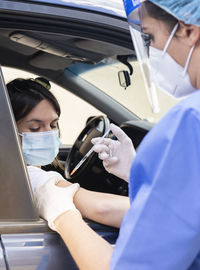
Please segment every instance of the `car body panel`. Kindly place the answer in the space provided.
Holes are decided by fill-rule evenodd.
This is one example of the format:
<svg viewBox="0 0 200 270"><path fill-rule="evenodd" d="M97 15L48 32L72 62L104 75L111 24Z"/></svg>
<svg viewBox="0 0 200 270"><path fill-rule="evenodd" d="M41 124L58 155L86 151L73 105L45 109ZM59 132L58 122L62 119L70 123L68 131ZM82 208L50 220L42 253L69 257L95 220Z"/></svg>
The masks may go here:
<svg viewBox="0 0 200 270"><path fill-rule="evenodd" d="M64 243L58 234L54 232L47 232L45 233L32 233L10 234L2 234L1 237L2 241L5 251L6 258L9 266L9 270L33 270L37 269L44 270L53 270L57 269L62 270L71 269L69 270L74 270L78 269ZM86 220L89 226L95 230L99 235L112 244L114 244L118 235L118 230L110 227L106 226L90 221ZM7 268L0 268L0 269L3 270Z"/></svg>
<svg viewBox="0 0 200 270"><path fill-rule="evenodd" d="M66 0L50 0L52 1L46 0L31 0L30 2L48 3L56 5L70 6L76 8L81 8L91 10L97 12L108 13L106 14L118 16L125 17L125 12L123 4L124 3L120 0L109 0L111 1L101 0L92 1L90 0L76 0L72 1ZM29 2L29 0L26 0L26 2Z"/></svg>
<svg viewBox="0 0 200 270"><path fill-rule="evenodd" d="M0 237L0 270L6 270L6 266L4 256L3 248L2 247L3 245L1 239L1 235Z"/></svg>
<svg viewBox="0 0 200 270"><path fill-rule="evenodd" d="M52 233L44 233L46 234L38 233L33 234L16 234L2 235L2 240L5 248L5 252L9 267L9 270L33 270L38 269L43 270L47 269L50 270L61 269L59 270L70 269L74 270L78 269L75 264L67 249L65 245L61 239L58 234Z"/></svg>
<svg viewBox="0 0 200 270"><path fill-rule="evenodd" d="M3 75L0 68L0 114L1 118L0 153L0 169L1 189L2 191L0 197L0 218L4 220L12 220L16 221L22 219L26 220L27 219L37 220L38 216L33 203L33 198L29 181L27 175L26 169L22 154L16 127L9 100L6 87L3 79ZM10 194L9 203L5 204L8 198L8 194ZM26 205L24 205L24 201L26 201ZM16 205L19 206L15 209ZM16 184L18 188L16 190ZM12 165L12 170L10 169Z"/></svg>

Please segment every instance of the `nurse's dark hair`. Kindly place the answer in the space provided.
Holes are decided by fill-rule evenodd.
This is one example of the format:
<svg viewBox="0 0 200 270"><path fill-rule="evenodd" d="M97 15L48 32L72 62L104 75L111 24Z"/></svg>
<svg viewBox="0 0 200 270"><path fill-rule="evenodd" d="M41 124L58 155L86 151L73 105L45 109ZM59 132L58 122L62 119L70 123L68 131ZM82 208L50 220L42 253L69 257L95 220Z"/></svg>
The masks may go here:
<svg viewBox="0 0 200 270"><path fill-rule="evenodd" d="M8 83L7 86L8 92L13 110L16 122L28 115L33 109L37 104L43 100L46 100L50 102L58 115L59 117L61 112L59 104L57 100L53 94L49 91L51 87L49 81L44 78L40 77L39 77L35 79L20 79L22 78L15 79Z"/></svg>
<svg viewBox="0 0 200 270"><path fill-rule="evenodd" d="M150 1L146 1L142 4L144 5L148 15L153 18L157 20L159 20L165 23L169 30L169 32L171 32L173 28L178 21L176 18L161 8Z"/></svg>

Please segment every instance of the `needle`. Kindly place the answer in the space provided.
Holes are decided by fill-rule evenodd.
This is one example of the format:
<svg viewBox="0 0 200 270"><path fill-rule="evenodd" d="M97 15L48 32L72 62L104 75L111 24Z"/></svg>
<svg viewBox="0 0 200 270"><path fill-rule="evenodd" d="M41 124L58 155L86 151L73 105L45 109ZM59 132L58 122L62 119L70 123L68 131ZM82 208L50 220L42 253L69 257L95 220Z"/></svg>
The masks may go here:
<svg viewBox="0 0 200 270"><path fill-rule="evenodd" d="M75 167L72 171L70 175L72 176L77 170L85 161L90 155L94 152L93 147L92 147L80 161ZM109 134L110 130L109 128L109 130L100 138L104 138Z"/></svg>

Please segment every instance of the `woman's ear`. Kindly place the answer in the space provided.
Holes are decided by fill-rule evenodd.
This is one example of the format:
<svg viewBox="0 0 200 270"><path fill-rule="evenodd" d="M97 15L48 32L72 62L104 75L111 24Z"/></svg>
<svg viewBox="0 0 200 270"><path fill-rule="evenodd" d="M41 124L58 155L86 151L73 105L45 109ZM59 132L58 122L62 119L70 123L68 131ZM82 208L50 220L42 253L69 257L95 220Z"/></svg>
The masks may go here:
<svg viewBox="0 0 200 270"><path fill-rule="evenodd" d="M176 34L177 37L181 39L182 42L186 45L190 47L194 46L199 40L200 42L200 27L199 27L195 25L189 24L185 24L184 22L180 21L179 22L179 28Z"/></svg>

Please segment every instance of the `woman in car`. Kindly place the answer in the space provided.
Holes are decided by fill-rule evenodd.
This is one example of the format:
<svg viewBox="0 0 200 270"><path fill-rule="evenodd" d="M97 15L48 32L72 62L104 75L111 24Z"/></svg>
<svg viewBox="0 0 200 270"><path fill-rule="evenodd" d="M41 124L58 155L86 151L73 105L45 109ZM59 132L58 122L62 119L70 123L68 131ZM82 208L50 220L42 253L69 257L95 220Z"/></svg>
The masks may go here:
<svg viewBox="0 0 200 270"><path fill-rule="evenodd" d="M74 187L72 184L62 177L62 175L55 171L44 171L41 167L52 163L56 166L59 166L59 162L56 158L59 150L60 143L58 122L61 111L58 102L55 97L50 91L50 84L45 78L38 78L34 79L16 79L7 84L7 87L16 121L19 134L21 138L24 157L33 191L38 186L43 184L50 179L55 179L58 186L70 186ZM125 213L129 206L129 202L127 197L103 193L94 192L82 188L81 187L74 198L74 203L83 216L98 222L115 227L119 227Z"/></svg>
<svg viewBox="0 0 200 270"><path fill-rule="evenodd" d="M80 269L94 270L98 269L157 270L200 270L200 139L200 90L200 39L200 9L199 0L151 0L141 1L127 0L125 6L130 14L139 8L138 17L130 17L131 22L138 22L141 18L141 26L146 45L150 45L149 50L152 78L155 82L171 95L178 97L189 96L171 109L147 135L141 144L135 156L130 142L118 128L112 127L113 134L117 132L119 141L117 145L110 140L105 139L96 148L109 171L114 173L121 174L129 183L129 194L131 205L123 220L117 242L114 248L92 231L84 222L79 212L73 210L70 203L63 213L57 212L64 199L62 195L55 201L54 210L49 204L52 196L57 197L61 192L55 188L53 181L48 182L43 186L37 189L36 196L41 215L48 220L50 224L63 238ZM131 156L127 161L126 154ZM72 202L69 195L68 200Z"/></svg>

